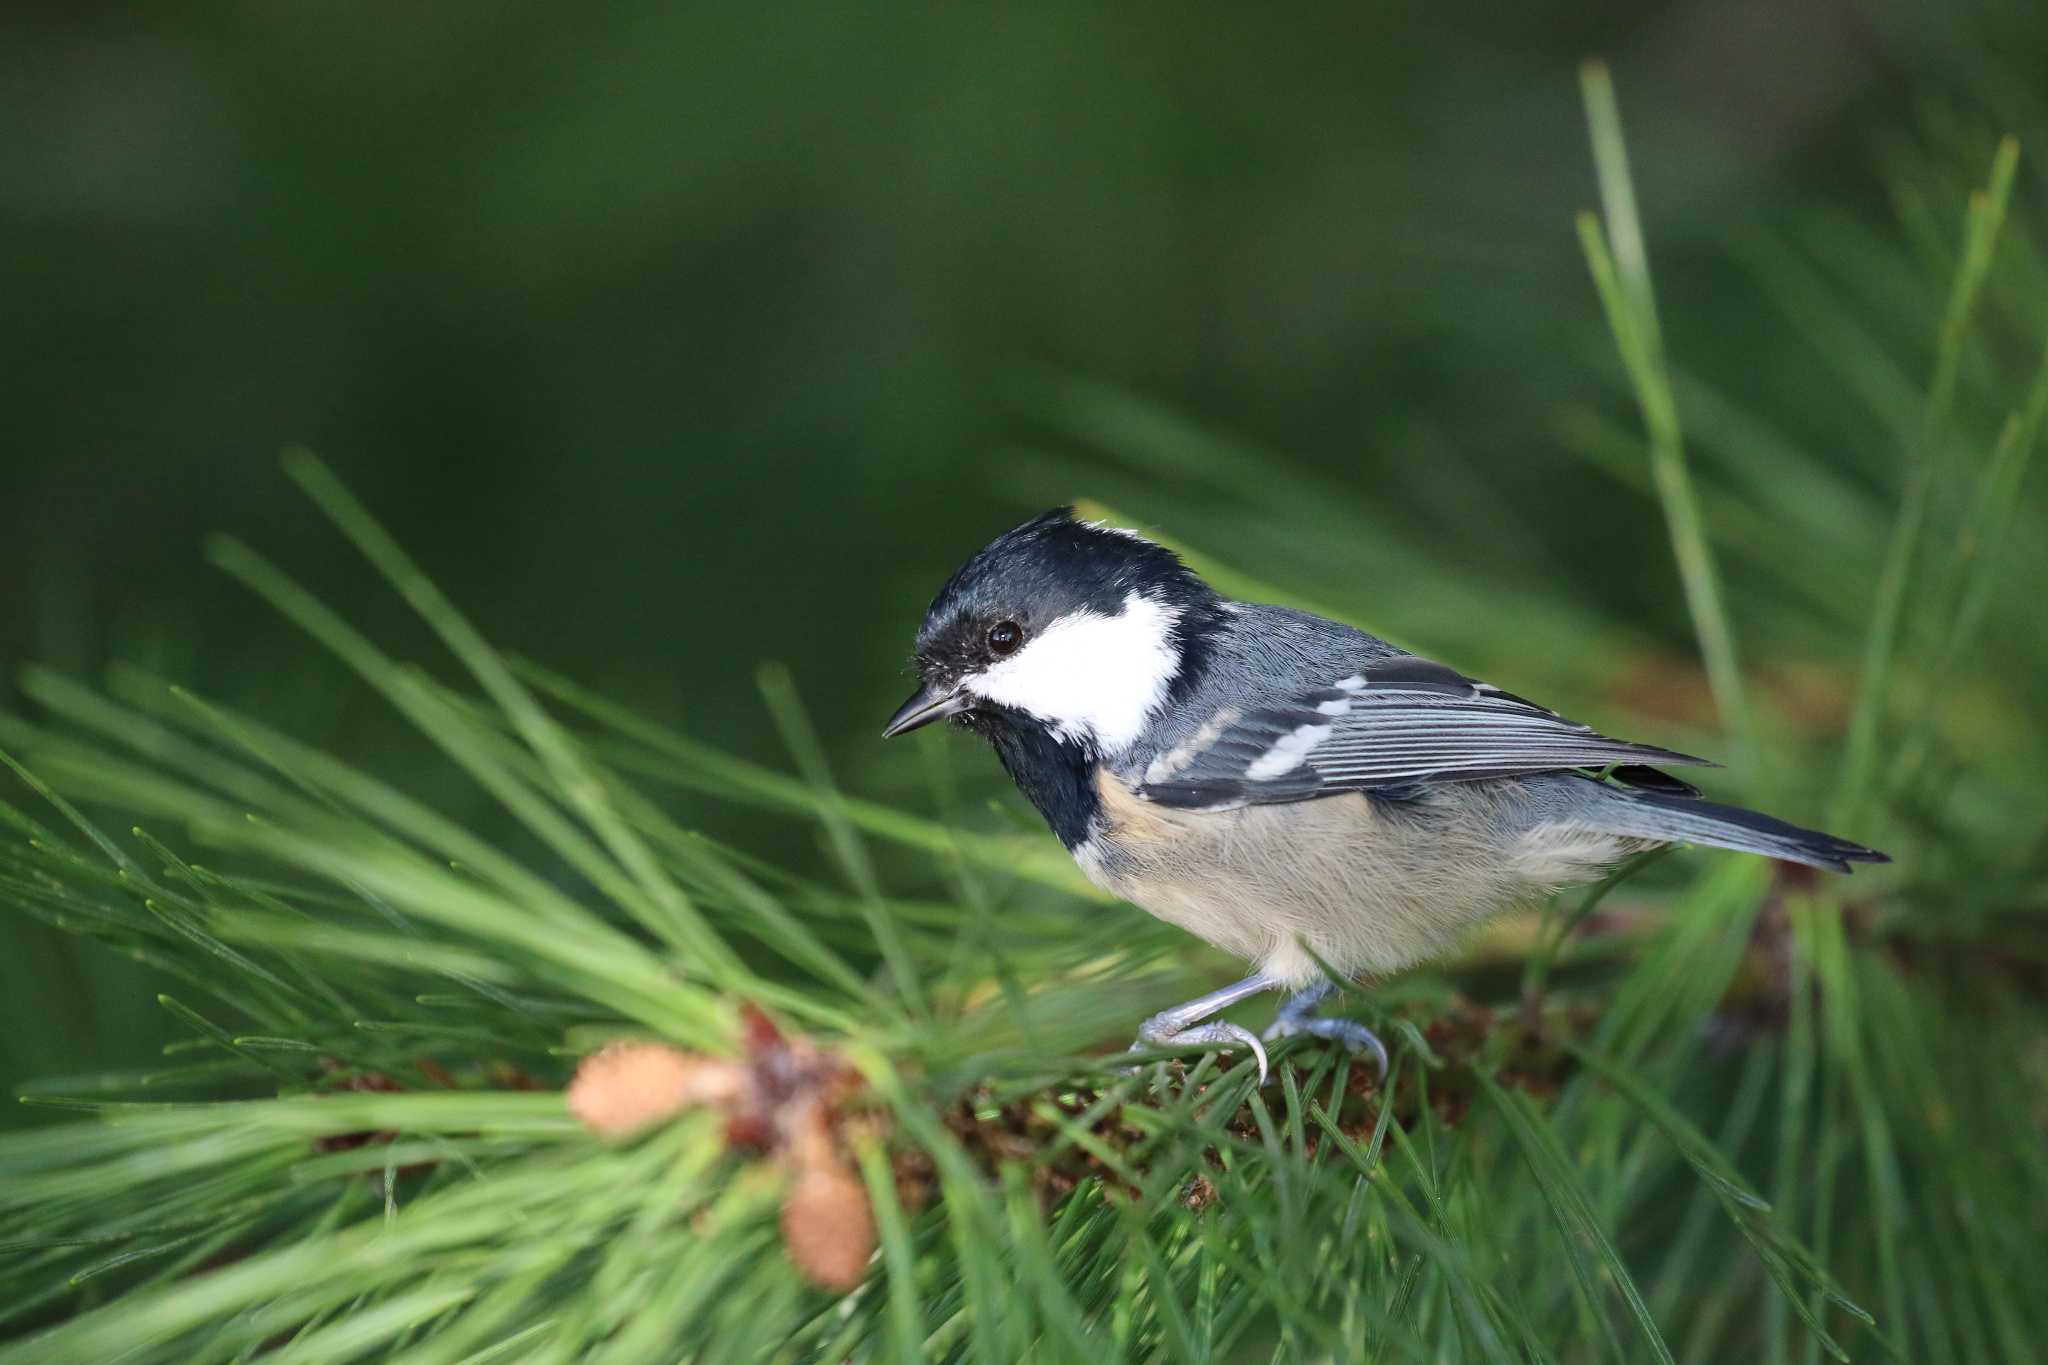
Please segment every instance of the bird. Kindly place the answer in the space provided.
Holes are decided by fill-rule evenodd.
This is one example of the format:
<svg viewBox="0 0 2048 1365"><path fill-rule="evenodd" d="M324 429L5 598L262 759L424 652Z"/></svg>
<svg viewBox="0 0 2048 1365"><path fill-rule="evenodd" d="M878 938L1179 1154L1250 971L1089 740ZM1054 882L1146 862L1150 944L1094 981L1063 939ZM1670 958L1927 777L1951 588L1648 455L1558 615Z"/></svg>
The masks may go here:
<svg viewBox="0 0 2048 1365"><path fill-rule="evenodd" d="M1054 508L1002 534L966 560L938 590L915 636L916 691L885 725L884 739L945 720L982 738L1091 883L1250 964L1246 978L1143 1020L1133 1050L1249 1049L1267 1079L1266 1043L1303 1033L1367 1053L1385 1076L1387 1049L1363 1022L1320 1014L1341 979L1382 978L1440 954L1489 915L1601 877L1633 856L1673 843L1737 850L1836 872L1891 859L1876 850L1747 809L1713 802L1663 768L1715 764L1657 745L1621 740L1340 622L1291 607L1229 600L1152 538ZM1215 1016L1243 1000L1276 989L1289 993L1263 1037Z"/></svg>

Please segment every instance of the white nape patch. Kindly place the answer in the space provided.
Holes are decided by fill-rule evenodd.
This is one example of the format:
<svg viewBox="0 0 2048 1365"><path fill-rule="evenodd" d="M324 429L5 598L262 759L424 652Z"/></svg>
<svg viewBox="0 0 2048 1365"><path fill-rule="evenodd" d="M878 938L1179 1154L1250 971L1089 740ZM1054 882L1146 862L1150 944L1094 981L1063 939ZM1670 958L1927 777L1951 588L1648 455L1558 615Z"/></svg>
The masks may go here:
<svg viewBox="0 0 2048 1365"><path fill-rule="evenodd" d="M1025 711L1050 726L1061 739L1090 745L1106 758L1128 751L1163 700L1179 669L1181 654L1176 634L1180 611L1134 592L1125 597L1122 611L1111 617L1085 608L1057 619L1012 656L964 679L961 686L980 697Z"/></svg>
<svg viewBox="0 0 2048 1365"><path fill-rule="evenodd" d="M1157 542L1132 529L1110 525L1105 518L1081 523L1086 528L1122 537L1138 543L1150 546L1156 546Z"/></svg>
<svg viewBox="0 0 2048 1365"><path fill-rule="evenodd" d="M1311 723L1300 726L1280 740L1246 767L1245 778L1254 781L1268 780L1286 774L1301 766L1312 749L1330 735L1333 725Z"/></svg>

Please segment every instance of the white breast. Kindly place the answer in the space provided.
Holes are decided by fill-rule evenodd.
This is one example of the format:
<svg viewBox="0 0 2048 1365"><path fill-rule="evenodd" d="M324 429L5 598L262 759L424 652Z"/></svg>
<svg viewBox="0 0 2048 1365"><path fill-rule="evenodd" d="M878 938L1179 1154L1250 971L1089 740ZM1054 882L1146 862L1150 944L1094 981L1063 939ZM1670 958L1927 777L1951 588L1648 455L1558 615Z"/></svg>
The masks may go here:
<svg viewBox="0 0 2048 1365"><path fill-rule="evenodd" d="M1474 924L1515 903L1593 876L1637 846L1616 836L1544 826L1511 836L1491 803L1504 798L1475 785L1447 791L1412 813L1391 816L1360 794L1212 812L1175 810L1147 802L1105 771L1096 784L1103 803L1097 834L1074 851L1082 870L1102 888L1242 959L1293 988L1322 978L1318 958L1347 975L1392 973L1443 952Z"/></svg>

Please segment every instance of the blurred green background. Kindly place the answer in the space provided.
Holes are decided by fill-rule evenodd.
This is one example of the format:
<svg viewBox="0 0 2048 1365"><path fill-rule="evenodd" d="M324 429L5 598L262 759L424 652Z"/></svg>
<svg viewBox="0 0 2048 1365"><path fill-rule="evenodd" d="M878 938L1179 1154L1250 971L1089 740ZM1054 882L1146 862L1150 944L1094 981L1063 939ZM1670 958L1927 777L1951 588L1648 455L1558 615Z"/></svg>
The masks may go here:
<svg viewBox="0 0 2048 1365"><path fill-rule="evenodd" d="M415 6L10 6L0 32L0 387L0 665L38 660L85 679L129 659L395 772L422 752L359 686L202 561L205 533L235 530L401 650L422 636L276 470L286 442L316 448L493 639L738 753L782 761L754 681L761 660L786 661L847 784L889 796L918 788L916 753L883 754L875 732L903 689L908 637L939 578L988 536L1048 503L1090 494L1291 590L1343 601L1528 691L1570 677L1571 635L1530 638L1498 658L1425 609L1440 585L1396 574L1370 581L1318 547L1361 532L1423 553L1436 573L1508 598L1532 585L1622 632L1639 669L1576 705L1707 723L1680 591L1658 508L1585 456L1588 413L1635 427L1572 223L1596 197L1574 67L1596 53L1616 71L1671 350L1822 447L1876 515L1896 496L1897 424L1863 408L1786 316L1755 246L1823 223L1884 250L1885 291L1854 306L1929 345L1950 263L1905 249L1886 172L1916 154L1980 177L1993 134L2039 113L2048 24L2022 6L1699 0L1659 5L611 7L594 13L520 2ZM169 1033L142 972L13 917L0 979L0 1090L28 1075L143 1060ZM1750 656L1780 721L1827 730L1849 710L1841 658L1807 658L1794 616L1779 612ZM1270 470L1321 492L1284 512L1174 463L1179 422L1255 446ZM481 799L435 769L414 790L487 824ZM1932 185L1928 219L1955 233L1962 201ZM1736 570L1737 617L1773 604ZM1169 453L1127 459L1138 429Z"/></svg>

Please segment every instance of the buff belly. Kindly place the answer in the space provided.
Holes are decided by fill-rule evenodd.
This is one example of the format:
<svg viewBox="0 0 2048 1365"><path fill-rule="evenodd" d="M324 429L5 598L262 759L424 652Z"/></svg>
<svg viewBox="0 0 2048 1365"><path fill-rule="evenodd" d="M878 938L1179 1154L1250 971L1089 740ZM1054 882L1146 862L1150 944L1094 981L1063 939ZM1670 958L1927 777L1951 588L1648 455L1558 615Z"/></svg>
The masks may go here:
<svg viewBox="0 0 2048 1365"><path fill-rule="evenodd" d="M1443 951L1472 926L1501 910L1592 877L1642 846L1638 840L1537 819L1516 783L1478 783L1443 787L1410 801L1381 804L1357 793L1214 812L1176 810L1145 801L1104 769L1097 778L1102 811L1094 836L1074 850L1077 862L1094 883L1298 989L1322 978L1317 957L1348 976L1392 973Z"/></svg>

